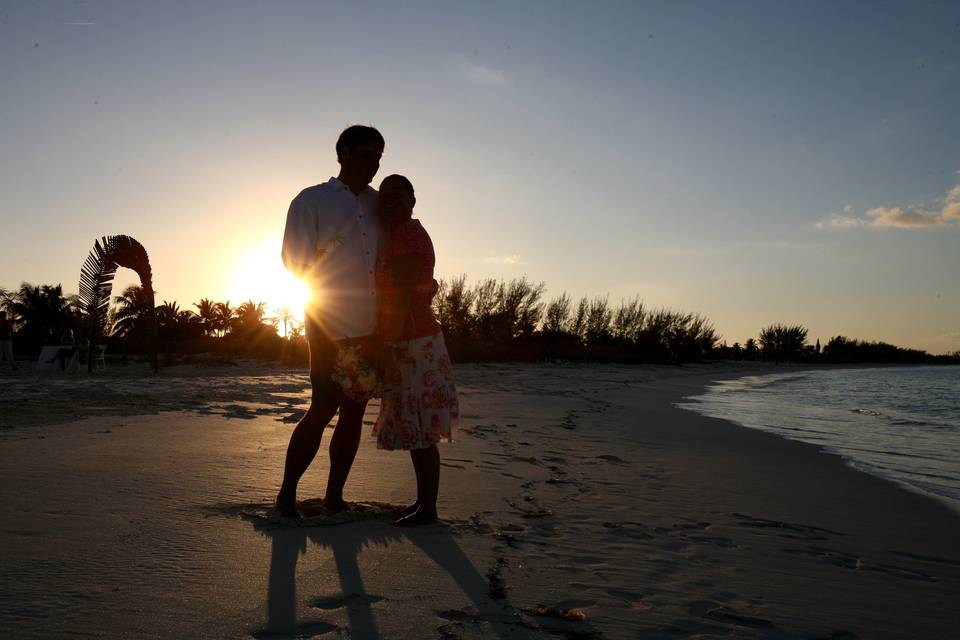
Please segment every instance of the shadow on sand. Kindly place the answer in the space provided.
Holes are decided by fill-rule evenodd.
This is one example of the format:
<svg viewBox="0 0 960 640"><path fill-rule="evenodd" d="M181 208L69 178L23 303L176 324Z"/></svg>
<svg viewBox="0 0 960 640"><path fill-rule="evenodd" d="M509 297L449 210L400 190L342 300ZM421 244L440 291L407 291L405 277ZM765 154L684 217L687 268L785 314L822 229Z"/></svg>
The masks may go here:
<svg viewBox="0 0 960 640"><path fill-rule="evenodd" d="M351 637L370 639L382 638L371 607L385 598L367 593L357 557L365 547L388 546L408 540L452 577L472 603L472 610L434 611L440 637L455 637L454 628L479 623L500 638L533 638L542 636L532 633L531 625L517 614L504 594L492 594L492 587L462 550L456 540L456 525L445 524L419 528L401 528L391 525L391 505L360 505L362 515L358 520L325 521L322 517L306 518L303 524L273 523L258 514L242 513L244 518L253 522L255 529L271 541L271 559L268 585L266 626L250 633L255 638L299 638L317 636L340 629L338 625L323 620L321 611L345 608ZM332 551L341 589L339 596L313 599L310 603L320 616L297 616L296 574L299 558L310 551L309 542L321 549ZM414 633L421 634L426 630L418 629Z"/></svg>

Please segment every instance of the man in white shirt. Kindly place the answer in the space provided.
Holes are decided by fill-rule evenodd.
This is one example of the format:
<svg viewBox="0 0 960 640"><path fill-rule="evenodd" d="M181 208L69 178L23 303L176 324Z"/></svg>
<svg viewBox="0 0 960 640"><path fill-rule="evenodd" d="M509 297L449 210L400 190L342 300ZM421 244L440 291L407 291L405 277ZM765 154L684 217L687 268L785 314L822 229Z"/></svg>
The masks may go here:
<svg viewBox="0 0 960 640"><path fill-rule="evenodd" d="M305 333L309 346L312 396L310 408L293 431L287 451L283 481L276 500L276 514L297 518L296 491L299 480L316 455L326 426L339 409L340 415L330 443L330 468L324 504L334 512L345 508L343 489L359 445L365 402L358 403L346 397L331 377L338 342L370 344L375 331L377 299L374 272L380 232L376 209L378 192L369 185L378 170L385 144L382 135L372 127L353 125L342 132L336 144L340 173L325 183L304 189L291 203L286 220L282 256L287 269L310 285L312 297L305 319Z"/></svg>

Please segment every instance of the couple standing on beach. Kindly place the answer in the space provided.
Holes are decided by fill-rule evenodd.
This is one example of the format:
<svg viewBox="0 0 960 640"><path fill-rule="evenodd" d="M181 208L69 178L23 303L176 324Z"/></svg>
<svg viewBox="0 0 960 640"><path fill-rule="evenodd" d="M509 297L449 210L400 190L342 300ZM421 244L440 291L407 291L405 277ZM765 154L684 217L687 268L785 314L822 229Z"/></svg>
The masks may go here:
<svg viewBox="0 0 960 640"><path fill-rule="evenodd" d="M385 148L383 136L373 127L355 125L343 130L335 146L340 173L326 182L303 190L290 204L281 254L288 270L309 284L312 298L305 317L305 334L309 347L312 394L310 407L293 431L287 451L282 485L275 502L277 516L299 518L296 500L297 483L318 452L324 429L339 409L339 417L329 446L330 468L323 506L334 513L348 508L342 493L359 446L366 398L349 379L358 370L375 371L382 388L381 411L373 430L379 449L410 450L417 481L417 501L396 513L398 524L415 525L435 523L440 465L437 443L451 441L458 418L458 404L450 361L439 324L433 316L431 302L437 288L433 275L435 256L430 236L412 215L416 199L412 183L404 175L390 175L380 183L379 192L370 186ZM359 361L345 367L349 354L356 354Z"/></svg>

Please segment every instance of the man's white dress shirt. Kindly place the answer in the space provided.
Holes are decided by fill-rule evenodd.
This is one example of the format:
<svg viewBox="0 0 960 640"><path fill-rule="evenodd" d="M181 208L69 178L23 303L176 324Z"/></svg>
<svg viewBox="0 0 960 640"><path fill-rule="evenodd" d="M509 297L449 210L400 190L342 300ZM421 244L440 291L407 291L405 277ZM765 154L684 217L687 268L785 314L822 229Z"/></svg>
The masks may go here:
<svg viewBox="0 0 960 640"><path fill-rule="evenodd" d="M287 216L282 249L283 261L289 270L306 281L310 287L312 296L307 312L328 330L333 340L374 334L376 324L377 296L375 281L375 265L380 234L376 209L378 192L370 186L357 196L340 180L332 178L325 183L304 189L291 203Z"/></svg>

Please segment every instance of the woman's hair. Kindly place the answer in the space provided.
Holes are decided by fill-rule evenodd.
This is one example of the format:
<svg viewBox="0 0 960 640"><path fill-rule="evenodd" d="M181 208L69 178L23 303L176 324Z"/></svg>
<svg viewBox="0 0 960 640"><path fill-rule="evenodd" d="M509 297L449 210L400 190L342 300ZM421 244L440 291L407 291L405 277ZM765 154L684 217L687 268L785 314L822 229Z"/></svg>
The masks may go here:
<svg viewBox="0 0 960 640"><path fill-rule="evenodd" d="M408 178L402 175L398 174L391 174L385 178L381 181L381 185L389 180L396 180L401 182L409 192L410 196L415 198L415 193L414 188L412 184Z"/></svg>
<svg viewBox="0 0 960 640"><path fill-rule="evenodd" d="M338 162L342 162L344 155L350 154L358 147L369 142L377 143L381 147L385 147L385 142L381 133L376 129L370 126L358 125L352 125L344 130L340 135L336 144L336 150Z"/></svg>

